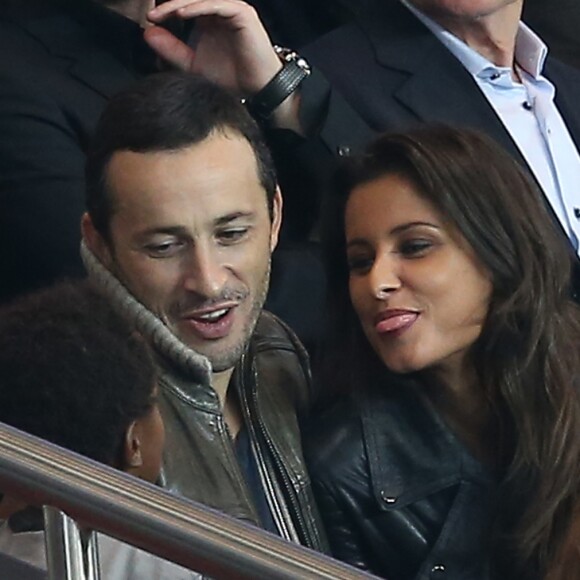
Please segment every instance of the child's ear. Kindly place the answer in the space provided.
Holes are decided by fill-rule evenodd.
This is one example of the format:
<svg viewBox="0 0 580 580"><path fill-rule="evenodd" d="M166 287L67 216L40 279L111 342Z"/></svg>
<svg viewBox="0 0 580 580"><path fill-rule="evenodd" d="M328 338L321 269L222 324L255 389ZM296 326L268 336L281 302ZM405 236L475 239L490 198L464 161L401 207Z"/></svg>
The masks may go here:
<svg viewBox="0 0 580 580"><path fill-rule="evenodd" d="M128 472L138 472L143 463L140 438L139 433L139 428L136 421L133 421L128 428L125 435L124 448L124 460L125 470Z"/></svg>

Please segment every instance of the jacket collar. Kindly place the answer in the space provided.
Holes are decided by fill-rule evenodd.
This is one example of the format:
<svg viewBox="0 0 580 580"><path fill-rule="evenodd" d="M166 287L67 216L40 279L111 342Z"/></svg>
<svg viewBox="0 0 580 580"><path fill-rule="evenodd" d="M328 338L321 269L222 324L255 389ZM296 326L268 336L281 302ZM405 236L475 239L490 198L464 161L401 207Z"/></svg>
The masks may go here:
<svg viewBox="0 0 580 580"><path fill-rule="evenodd" d="M395 383L380 387L389 391L388 396L364 395L362 403L362 421L365 443L367 450L373 492L378 503L386 511L397 510L426 496L465 481L488 484L492 481L492 476L484 466L474 458L456 438L430 405L419 395L411 381L394 379Z"/></svg>
<svg viewBox="0 0 580 580"><path fill-rule="evenodd" d="M116 309L132 323L146 338L161 357L189 378L188 382L194 381L202 385L211 385L211 365L207 358L188 347L177 338L160 319L135 298L125 287L98 259L89 249L83 241L81 245L81 256L91 282L110 299Z"/></svg>

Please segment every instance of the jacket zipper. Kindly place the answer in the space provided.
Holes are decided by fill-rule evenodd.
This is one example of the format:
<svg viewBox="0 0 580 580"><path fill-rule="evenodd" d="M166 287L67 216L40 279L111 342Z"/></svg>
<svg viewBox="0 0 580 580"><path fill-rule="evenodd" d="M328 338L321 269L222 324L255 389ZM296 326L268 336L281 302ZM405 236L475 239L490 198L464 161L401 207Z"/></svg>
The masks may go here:
<svg viewBox="0 0 580 580"><path fill-rule="evenodd" d="M280 476L282 486L285 490L289 503L294 510L295 516L303 537L302 541L309 547L316 548L314 542L310 541L308 530L295 489L287 472L286 467L270 438L262 418L258 411L257 380L254 374L253 388L250 390L255 412L254 414L263 439L272 458ZM279 527L290 528L291 533L290 537L282 536L297 543L301 543L300 538L292 521L292 515L288 513L289 523L285 522L283 515L284 511L288 512L288 508L280 507L278 498L272 488L273 483L267 466L260 450L254 432L253 445L262 469L263 477L268 479L268 491L272 503L276 504L279 512ZM252 415L247 399L246 382L246 362L245 354L242 358L242 397L248 418ZM248 371L254 373L253 364ZM252 421L248 419L248 425L253 427Z"/></svg>
<svg viewBox="0 0 580 580"><path fill-rule="evenodd" d="M224 448L230 464L235 474L238 484L244 495L245 502L256 525L260 524L260 519L258 515L249 489L246 481L242 474L241 469L233 448L233 440L226 422L222 414L219 414L217 418L221 441Z"/></svg>

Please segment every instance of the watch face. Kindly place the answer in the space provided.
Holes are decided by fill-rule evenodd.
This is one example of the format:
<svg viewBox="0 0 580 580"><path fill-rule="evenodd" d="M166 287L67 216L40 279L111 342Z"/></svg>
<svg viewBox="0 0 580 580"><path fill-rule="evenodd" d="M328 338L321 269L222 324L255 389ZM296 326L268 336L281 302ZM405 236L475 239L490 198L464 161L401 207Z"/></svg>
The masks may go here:
<svg viewBox="0 0 580 580"><path fill-rule="evenodd" d="M294 50L276 45L274 45L274 49L280 60L285 63L295 62L296 64L308 74L311 72L311 68L307 61L296 52Z"/></svg>

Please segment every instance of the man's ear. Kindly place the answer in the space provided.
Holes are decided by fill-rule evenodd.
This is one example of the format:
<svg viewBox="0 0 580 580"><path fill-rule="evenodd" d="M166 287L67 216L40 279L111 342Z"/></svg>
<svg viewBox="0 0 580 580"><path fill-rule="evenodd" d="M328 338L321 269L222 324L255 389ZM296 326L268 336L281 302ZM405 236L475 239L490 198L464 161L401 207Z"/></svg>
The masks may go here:
<svg viewBox="0 0 580 580"><path fill-rule="evenodd" d="M110 268L112 261L113 261L110 246L100 233L96 229L89 214L86 211L81 218L81 229L83 240L88 248L99 260L105 267Z"/></svg>
<svg viewBox="0 0 580 580"><path fill-rule="evenodd" d="M123 465L123 469L128 472L137 475L143 463L140 435L139 434L140 429L137 421L133 421L128 428L125 434L123 452L124 450Z"/></svg>
<svg viewBox="0 0 580 580"><path fill-rule="evenodd" d="M272 223L270 239L270 250L273 251L276 247L278 242L282 219L283 201L280 189L277 185L272 206Z"/></svg>

